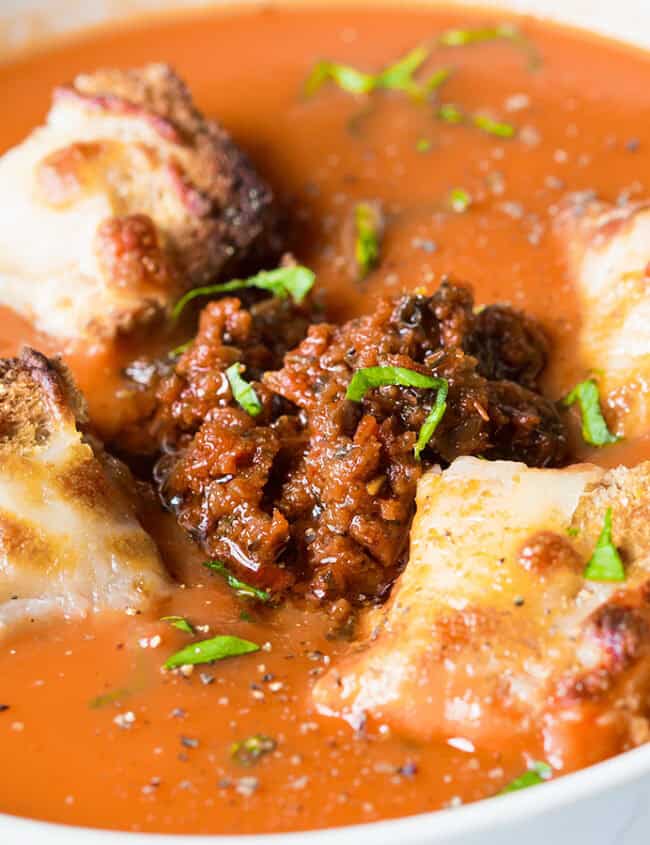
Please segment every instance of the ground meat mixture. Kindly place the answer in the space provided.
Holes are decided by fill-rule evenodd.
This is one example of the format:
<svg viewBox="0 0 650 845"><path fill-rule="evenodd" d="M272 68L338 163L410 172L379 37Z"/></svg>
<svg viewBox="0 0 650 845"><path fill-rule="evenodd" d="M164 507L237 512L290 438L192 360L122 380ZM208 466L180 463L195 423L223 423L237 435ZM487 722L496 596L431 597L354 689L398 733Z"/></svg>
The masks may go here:
<svg viewBox="0 0 650 845"><path fill-rule="evenodd" d="M198 337L158 389L158 409L153 427L164 451L155 472L163 500L211 557L217 557L250 581L277 591L288 587L316 601L355 603L383 598L404 562L418 479L429 466L469 454L520 460L534 466L556 466L564 460L567 448L565 428L554 405L537 393L537 380L547 361L547 344L541 329L527 317L504 306L489 306L475 314L470 290L447 282L432 296L411 295L379 301L373 313L340 326L312 323L305 338L289 351L306 331L305 311L272 299L248 311L233 297L209 304L202 314ZM444 378L450 383L446 411L420 460L413 455L417 436L436 398L436 391L392 386L370 390L358 404L344 397L356 369L390 365ZM234 402L224 370L240 360L263 406L260 415L252 417Z"/></svg>

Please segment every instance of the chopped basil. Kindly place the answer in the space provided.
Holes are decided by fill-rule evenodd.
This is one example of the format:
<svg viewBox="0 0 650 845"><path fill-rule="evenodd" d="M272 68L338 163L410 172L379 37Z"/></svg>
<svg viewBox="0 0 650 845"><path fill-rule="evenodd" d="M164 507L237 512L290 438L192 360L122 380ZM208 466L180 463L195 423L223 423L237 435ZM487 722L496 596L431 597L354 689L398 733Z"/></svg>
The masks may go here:
<svg viewBox="0 0 650 845"><path fill-rule="evenodd" d="M413 75L429 57L430 52L426 47L418 46L392 65L381 71L375 78L375 87L391 90L399 90L419 96L422 87L413 79Z"/></svg>
<svg viewBox="0 0 650 845"><path fill-rule="evenodd" d="M230 587L239 595L255 599L262 602L269 602L271 598L271 593L242 581L232 574L222 562L215 560L208 560L203 565L207 568L222 575Z"/></svg>
<svg viewBox="0 0 650 845"><path fill-rule="evenodd" d="M424 375L416 371L401 367L387 366L377 366L357 370L350 381L346 394L346 399L357 402L361 401L369 390L383 386L402 386L437 390L436 401L420 430L414 451L415 457L419 459L421 453L433 435L446 410L446 400L448 392L448 381L441 378Z"/></svg>
<svg viewBox="0 0 650 845"><path fill-rule="evenodd" d="M626 577L624 565L612 538L612 509L610 506L606 512L602 530L592 555L584 570L584 578L592 581L611 582L624 582Z"/></svg>
<svg viewBox="0 0 650 845"><path fill-rule="evenodd" d="M452 210L457 213L463 213L468 209L472 202L470 194L464 188L455 188L450 191L449 200L449 204Z"/></svg>
<svg viewBox="0 0 650 845"><path fill-rule="evenodd" d="M447 407L446 399L448 392L448 382L441 378L437 394L435 403L420 430L414 451L415 458L419 460L421 453L428 444L445 412Z"/></svg>
<svg viewBox="0 0 650 845"><path fill-rule="evenodd" d="M187 292L175 305L172 312L173 319L177 319L187 304L196 298L248 288L255 288L271 292L274 296L283 299L289 296L298 304L302 302L314 284L315 275L309 268L299 265L280 267L270 271L262 271L255 275L244 280L237 279L224 283L195 288Z"/></svg>
<svg viewBox="0 0 650 845"><path fill-rule="evenodd" d="M472 45L505 38L508 39L518 36L518 31L512 24L503 24L492 27L484 27L465 29L453 29L447 30L440 35L437 40L441 46L452 47L458 47Z"/></svg>
<svg viewBox="0 0 650 845"><path fill-rule="evenodd" d="M182 356L189 348L193 342L193 338L184 343L177 346L170 351L170 356L176 358Z"/></svg>
<svg viewBox="0 0 650 845"><path fill-rule="evenodd" d="M552 769L550 765L544 762L539 761L535 761L529 770L519 777L515 779L501 790L499 794L503 795L507 794L540 784L550 779L552 775Z"/></svg>
<svg viewBox="0 0 650 845"><path fill-rule="evenodd" d="M464 122L465 118L463 111L453 104L443 104L438 108L437 113L438 118L447 123L454 124L459 124Z"/></svg>
<svg viewBox="0 0 650 845"><path fill-rule="evenodd" d="M539 53L535 47L519 30L515 25L505 23L492 27L483 27L464 29L451 29L444 32L437 39L438 45L445 47L461 47L479 44L497 40L506 40L521 48L528 56L530 70L536 70L541 63Z"/></svg>
<svg viewBox="0 0 650 845"><path fill-rule="evenodd" d="M408 92L416 99L425 99L445 83L449 79L453 72L450 68L441 68L437 70L421 84L416 83Z"/></svg>
<svg viewBox="0 0 650 845"><path fill-rule="evenodd" d="M488 116L482 113L471 115L466 114L462 109L453 104L442 104L436 111L437 117L444 122L455 125L466 124L472 125L486 133L503 138L511 138L515 136L517 131L515 127L511 124L495 120Z"/></svg>
<svg viewBox="0 0 650 845"><path fill-rule="evenodd" d="M381 215L377 205L369 202L361 202L356 205L354 212L355 228L356 235L355 240L355 260L361 280L378 265L380 254L380 244L382 224Z"/></svg>
<svg viewBox="0 0 650 845"><path fill-rule="evenodd" d="M326 82L331 81L338 85L344 91L354 94L367 94L375 88L375 76L358 70L351 66L335 63L328 60L321 60L315 65L304 86L305 95L309 97L316 93Z"/></svg>
<svg viewBox="0 0 650 845"><path fill-rule="evenodd" d="M512 138L516 134L516 130L514 126L508 123L497 121L484 114L476 114L471 119L473 123L476 127L489 134L504 138Z"/></svg>
<svg viewBox="0 0 650 845"><path fill-rule="evenodd" d="M188 634L194 634L194 629L188 620L180 616L167 616L161 618L161 621L168 622L171 626Z"/></svg>
<svg viewBox="0 0 650 845"><path fill-rule="evenodd" d="M198 665L258 651L259 645L235 636L221 635L188 645L168 658L164 665L168 670L186 665Z"/></svg>
<svg viewBox="0 0 650 845"><path fill-rule="evenodd" d="M243 740L234 742L231 746L230 751L231 757L237 762L245 766L251 766L258 762L260 758L276 749L277 745L276 740L263 734L255 734Z"/></svg>
<svg viewBox="0 0 650 845"><path fill-rule="evenodd" d="M618 442L620 438L610 432L601 410L598 384L592 377L576 386L563 401L567 407L577 402L580 408L582 419L582 435L585 442L595 446L602 446Z"/></svg>
<svg viewBox="0 0 650 845"><path fill-rule="evenodd" d="M239 363L235 363L226 369L226 374L234 400L251 416L256 417L262 412L262 405L252 385L245 380L240 374L244 366Z"/></svg>
<svg viewBox="0 0 650 845"><path fill-rule="evenodd" d="M431 50L424 46L418 46L392 64L374 74L361 71L351 66L326 60L319 61L314 67L305 84L305 94L312 97L326 82L333 82L346 92L358 95L368 94L379 89L403 91L417 99L423 99L446 81L452 72L446 68L439 69L422 82L415 79L414 75L429 57Z"/></svg>
<svg viewBox="0 0 650 845"><path fill-rule="evenodd" d="M432 147L432 142L427 138L419 138L416 143L416 151L420 153L425 153L430 151Z"/></svg>

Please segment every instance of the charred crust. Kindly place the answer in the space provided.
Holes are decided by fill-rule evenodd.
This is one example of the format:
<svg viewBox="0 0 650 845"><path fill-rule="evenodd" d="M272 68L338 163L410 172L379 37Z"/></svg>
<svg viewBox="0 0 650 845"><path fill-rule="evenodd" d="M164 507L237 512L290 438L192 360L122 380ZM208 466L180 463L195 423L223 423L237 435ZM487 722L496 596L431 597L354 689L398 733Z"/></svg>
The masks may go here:
<svg viewBox="0 0 650 845"><path fill-rule="evenodd" d="M112 217L100 224L95 237L95 251L106 278L110 280L110 285L119 288L123 287L141 291L144 299L147 294L154 295L159 291L173 291L178 285L178 273L171 260L162 248L157 229L151 218L143 214L133 214L122 217Z"/></svg>
<svg viewBox="0 0 650 845"><path fill-rule="evenodd" d="M521 566L530 571L543 575L559 569L567 569L578 572L583 566L582 558L574 548L568 539L552 531L539 531L530 536L519 548L517 559Z"/></svg>
<svg viewBox="0 0 650 845"><path fill-rule="evenodd" d="M644 588L629 595L623 593L596 609L586 620L578 647L579 654L583 649L599 656L596 664L585 671L581 671L564 679L559 686L561 695L569 699L597 699L619 688L622 680L635 670L647 656L650 648L650 607L644 597L648 590Z"/></svg>
<svg viewBox="0 0 650 845"><path fill-rule="evenodd" d="M77 77L72 84L56 90L54 103L73 100L89 110L143 120L170 147L167 167L171 187L195 224L179 236L178 250L182 253L187 287L206 282L223 273L233 272L241 263L277 255L279 240L278 222L271 189L258 176L248 158L217 123L205 119L195 106L186 85L168 65L151 64L139 69L121 70L103 70Z"/></svg>
<svg viewBox="0 0 650 845"><path fill-rule="evenodd" d="M25 348L18 358L0 359L0 451L25 452L46 443L56 422L74 424L86 420L86 408L83 398L77 390L67 367L57 358L50 359L34 349Z"/></svg>

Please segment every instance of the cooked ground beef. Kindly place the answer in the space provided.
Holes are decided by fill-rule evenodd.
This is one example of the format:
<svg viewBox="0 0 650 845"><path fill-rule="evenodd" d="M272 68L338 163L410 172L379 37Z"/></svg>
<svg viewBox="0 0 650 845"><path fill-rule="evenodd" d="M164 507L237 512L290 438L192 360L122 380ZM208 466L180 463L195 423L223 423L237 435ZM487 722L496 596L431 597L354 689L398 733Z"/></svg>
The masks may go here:
<svg viewBox="0 0 650 845"><path fill-rule="evenodd" d="M537 380L547 360L547 344L541 329L527 317L504 306L490 306L475 315L471 291L458 285L444 284L432 297L411 295L379 302L372 314L339 326L323 323L310 326L307 336L289 352L284 352L306 331L305 314L288 303L269 299L256 314L231 297L212 303L203 311L198 337L157 391L159 406L153 427L166 453L158 460L156 475L163 501L177 513L180 523L197 538L209 556L219 558L250 581L277 590L289 587L318 601L379 599L386 593L404 562L418 479L429 466L466 454L520 460L534 466L560 465L566 454L566 432L554 405L537 393ZM392 365L448 380L447 410L419 461L413 453L417 435L434 403L437 391L391 386L371 390L359 404L345 399L346 390L356 369ZM263 407L255 419L235 404L224 372L234 361L241 361Z"/></svg>

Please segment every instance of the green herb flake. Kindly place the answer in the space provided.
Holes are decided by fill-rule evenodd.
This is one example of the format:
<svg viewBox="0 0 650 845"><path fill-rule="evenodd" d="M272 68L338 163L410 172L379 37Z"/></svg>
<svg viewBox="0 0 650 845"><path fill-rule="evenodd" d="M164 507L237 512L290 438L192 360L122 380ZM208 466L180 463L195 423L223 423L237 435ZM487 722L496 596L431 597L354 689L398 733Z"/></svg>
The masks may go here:
<svg viewBox="0 0 650 845"><path fill-rule="evenodd" d="M536 48L520 31L517 27L509 23L505 23L491 27L483 27L463 29L457 28L447 30L437 37L437 45L444 47L457 48L487 43L492 41L505 40L520 48L528 57L529 70L537 70L541 63L541 58Z"/></svg>
<svg viewBox="0 0 650 845"><path fill-rule="evenodd" d="M375 75L360 71L353 67L347 65L334 63L328 60L321 60L315 65L304 86L304 92L307 97L313 96L326 82L331 81L347 92L358 95L370 93L375 87Z"/></svg>
<svg viewBox="0 0 650 845"><path fill-rule="evenodd" d="M243 369L243 365L239 363L235 363L226 369L226 374L234 400L251 416L256 418L262 411L262 405L252 385L243 378L240 374Z"/></svg>
<svg viewBox="0 0 650 845"><path fill-rule="evenodd" d="M419 432L414 452L415 458L419 461L422 451L425 449L436 430L439 423L443 417L447 407L446 401L448 393L448 381L441 379L434 405L427 417Z"/></svg>
<svg viewBox="0 0 650 845"><path fill-rule="evenodd" d="M236 762L244 766L251 766L257 763L261 757L272 752L277 748L277 744L276 740L269 736L262 734L255 734L243 740L237 741L232 744L230 748L230 755Z"/></svg>
<svg viewBox="0 0 650 845"><path fill-rule="evenodd" d="M423 46L415 48L403 57L377 74L375 78L375 87L391 90L398 90L419 96L422 90L420 85L413 78L414 74L428 58L430 53L429 49Z"/></svg>
<svg viewBox="0 0 650 845"><path fill-rule="evenodd" d="M454 125L460 124L465 121L465 114L460 108L453 104L447 103L440 106L437 111L437 117L444 122Z"/></svg>
<svg viewBox="0 0 650 845"><path fill-rule="evenodd" d="M467 211L472 203L472 199L469 193L464 188L454 188L450 191L449 198L449 207L456 213L463 213Z"/></svg>
<svg viewBox="0 0 650 845"><path fill-rule="evenodd" d="M382 223L381 214L377 205L370 202L360 202L355 207L354 212L355 230L356 234L354 251L356 265L361 279L365 278L379 263L380 255L380 245L382 229Z"/></svg>
<svg viewBox="0 0 650 845"><path fill-rule="evenodd" d="M567 408L577 402L581 411L582 421L582 437L587 444L600 447L618 442L620 438L610 432L601 410L599 390L596 380L591 377L576 386L563 401Z"/></svg>
<svg viewBox="0 0 650 845"><path fill-rule="evenodd" d="M179 616L166 616L161 618L161 621L168 622L173 627L186 633L190 634L194 634L194 629L186 618Z"/></svg>
<svg viewBox="0 0 650 845"><path fill-rule="evenodd" d="M210 560L203 563L204 566L212 571L216 572L224 577L229 587L239 595L265 603L270 601L271 597L270 593L247 583L234 576L223 563L217 560Z"/></svg>
<svg viewBox="0 0 650 845"><path fill-rule="evenodd" d="M568 527L566 532L568 536L569 536L573 538L579 536L580 532L578 528L573 526L569 526L571 527Z"/></svg>
<svg viewBox="0 0 650 845"><path fill-rule="evenodd" d="M446 30L437 39L439 45L447 47L459 47L473 45L501 39L511 39L520 37L519 31L514 25L506 23L491 27L483 27L462 29L458 28Z"/></svg>
<svg viewBox="0 0 650 845"><path fill-rule="evenodd" d="M484 114L476 114L471 119L473 124L485 133L506 139L514 137L517 130L513 125L495 120Z"/></svg>
<svg viewBox="0 0 650 845"><path fill-rule="evenodd" d="M189 349L193 342L193 338L179 345L171 350L169 354L171 357L176 358L180 357Z"/></svg>
<svg viewBox="0 0 650 845"><path fill-rule="evenodd" d="M419 461L422 450L427 446L446 410L446 400L448 392L448 380L424 375L416 371L401 367L385 366L378 366L356 370L348 386L345 398L351 401L360 402L369 390L383 386L402 386L437 390L436 401L420 430L414 451L415 456Z"/></svg>
<svg viewBox="0 0 650 845"><path fill-rule="evenodd" d="M552 769L550 765L544 762L539 761L535 761L527 772L515 779L500 791L498 795L503 795L518 791L529 787L538 785L548 780L552 777Z"/></svg>
<svg viewBox="0 0 650 845"><path fill-rule="evenodd" d="M432 143L430 139L424 138L419 138L416 143L416 151L419 153L425 153L429 152L432 148Z"/></svg>
<svg viewBox="0 0 650 845"><path fill-rule="evenodd" d="M584 570L584 578L591 581L608 582L624 582L626 578L624 565L612 538L612 507L606 510L603 527L592 555Z"/></svg>
<svg viewBox="0 0 650 845"><path fill-rule="evenodd" d="M304 91L307 97L313 96L326 82L332 82L348 93L356 95L364 95L380 89L405 92L416 99L424 99L445 82L451 74L451 70L447 68L440 68L422 82L415 79L414 75L428 59L431 51L428 47L418 46L392 64L373 74L359 70L351 66L326 60L317 61L305 84Z"/></svg>
<svg viewBox="0 0 650 845"><path fill-rule="evenodd" d="M224 283L195 288L187 292L175 305L172 312L172 318L177 319L189 302L199 297L210 296L242 289L253 288L268 291L278 298L283 299L289 296L298 304L302 303L313 286L315 279L315 274L309 268L299 265L280 267L270 271L262 271L253 276L243 280L237 279Z"/></svg>
<svg viewBox="0 0 650 845"><path fill-rule="evenodd" d="M187 665L196 665L208 663L228 658L257 652L260 648L257 644L235 636L221 635L188 645L168 658L164 665L165 669L172 669Z"/></svg>

